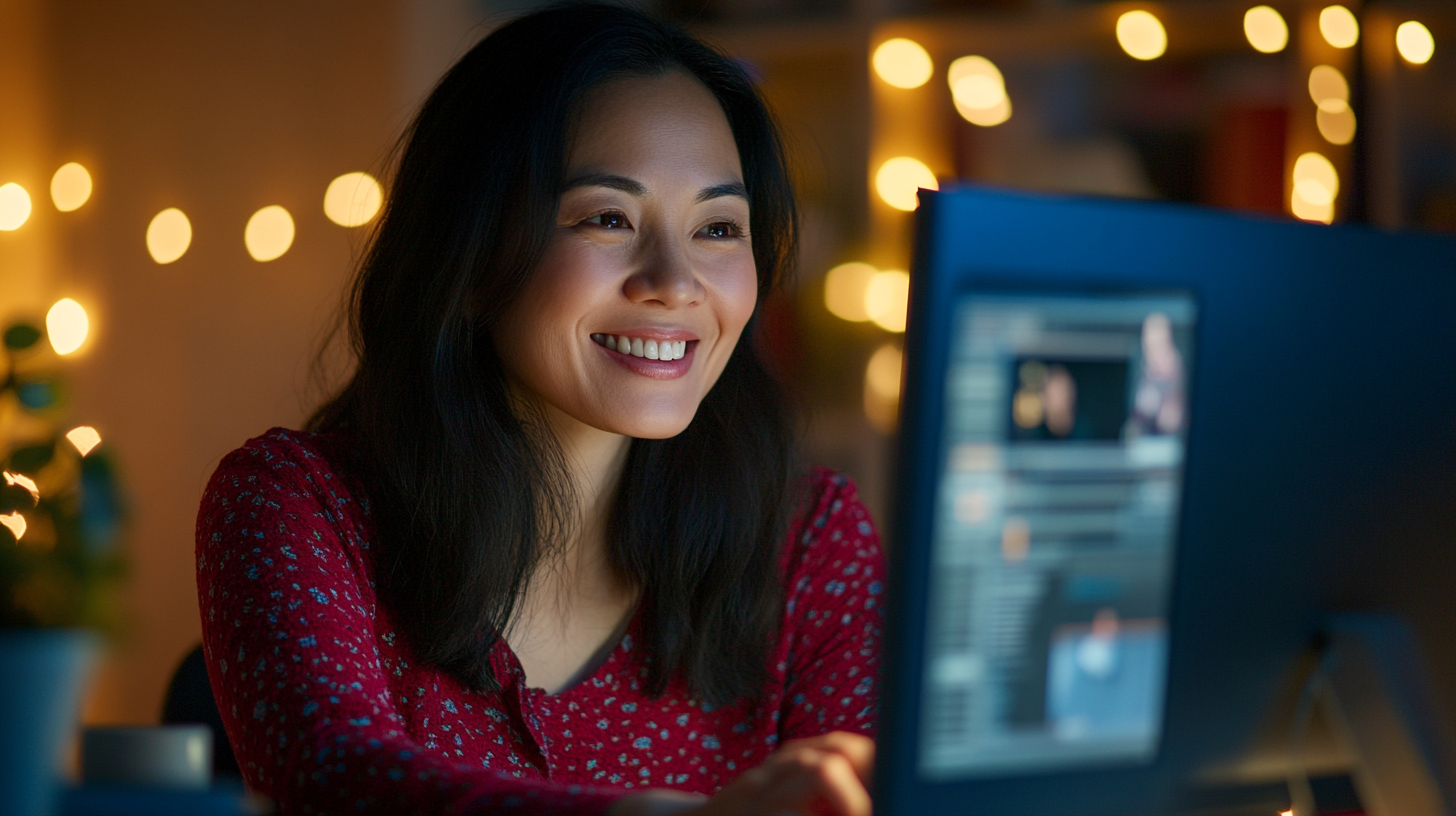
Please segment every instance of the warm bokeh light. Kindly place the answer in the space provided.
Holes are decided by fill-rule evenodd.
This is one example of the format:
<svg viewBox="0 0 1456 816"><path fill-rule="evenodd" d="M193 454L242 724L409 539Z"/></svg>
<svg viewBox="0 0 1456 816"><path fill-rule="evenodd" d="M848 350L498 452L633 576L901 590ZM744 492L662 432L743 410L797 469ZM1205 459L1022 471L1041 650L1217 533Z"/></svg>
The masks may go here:
<svg viewBox="0 0 1456 816"><path fill-rule="evenodd" d="M27 528L26 522L23 516L17 511L12 511L10 514L0 515L0 524L9 529L12 534L17 541L21 540L25 533Z"/></svg>
<svg viewBox="0 0 1456 816"><path fill-rule="evenodd" d="M149 253L158 264L169 264L181 258L189 248L192 237L190 221L182 211L176 208L168 208L158 213L149 224L146 235L146 241Z"/></svg>
<svg viewBox="0 0 1456 816"><path fill-rule="evenodd" d="M1337 48L1349 48L1356 44L1359 38L1359 24L1354 14L1343 5L1332 5L1323 9L1319 16L1319 27L1322 35L1328 44Z"/></svg>
<svg viewBox="0 0 1456 816"><path fill-rule="evenodd" d="M32 203L28 192L19 184L12 182L0 186L0 231L12 231L17 229L27 221L32 211Z"/></svg>
<svg viewBox="0 0 1456 816"><path fill-rule="evenodd" d="M1333 220L1334 204L1339 191L1339 180L1337 171L1331 162L1319 153L1309 152L1303 154L1296 160L1293 171L1293 189L1291 197L1291 210L1298 217L1305 220L1329 223Z"/></svg>
<svg viewBox="0 0 1456 816"><path fill-rule="evenodd" d="M1431 59L1434 53L1435 45L1433 35L1425 25L1417 21L1408 21L1403 23L1397 28L1396 37L1397 48L1402 58L1413 64L1425 64Z"/></svg>
<svg viewBox="0 0 1456 816"><path fill-rule="evenodd" d="M33 501L38 502L40 497L40 491L35 481L29 477L23 474L6 471L3 474L6 485L18 485L29 492Z"/></svg>
<svg viewBox="0 0 1456 816"><path fill-rule="evenodd" d="M1324 107L1334 102L1339 103L1329 109L1336 110L1341 106L1348 107L1349 95L1349 86L1345 77L1337 68L1327 65L1316 65L1309 74L1308 88L1311 99L1319 106Z"/></svg>
<svg viewBox="0 0 1456 816"><path fill-rule="evenodd" d="M865 309L874 323L887 331L900 332L905 331L909 291L909 276L906 272L898 270L885 270L877 273L872 277L865 291Z"/></svg>
<svg viewBox="0 0 1456 816"><path fill-rule="evenodd" d="M89 332L89 320L85 309L73 299L63 298L51 307L46 316L47 336L54 350L61 355L67 355L79 349L84 343Z"/></svg>
<svg viewBox="0 0 1456 816"><path fill-rule="evenodd" d="M93 191L93 180L85 167L78 163L71 162L61 166L53 175L50 186L50 193L55 207L62 212L69 212L78 209L88 201Z"/></svg>
<svg viewBox="0 0 1456 816"><path fill-rule="evenodd" d="M876 74L887 83L896 87L907 89L915 88L925 84L933 74L933 63L929 54L918 42L904 38L894 38L880 44L873 53L872 62Z"/></svg>
<svg viewBox="0 0 1456 816"><path fill-rule="evenodd" d="M871 320L871 315L866 308L865 294L871 280L879 271L868 263L850 262L835 267L826 274L824 295L826 308L836 316L847 321L856 322Z"/></svg>
<svg viewBox="0 0 1456 816"><path fill-rule="evenodd" d="M990 60L980 56L966 56L951 62L947 78L955 107L962 117L973 124L986 127L998 125L1008 120L1011 114L1011 105L1000 70Z"/></svg>
<svg viewBox="0 0 1456 816"><path fill-rule="evenodd" d="M903 355L899 347L893 343L886 343L874 352L866 366L864 386L864 410L874 427L886 433L892 432L897 422Z"/></svg>
<svg viewBox="0 0 1456 816"><path fill-rule="evenodd" d="M1357 124L1354 113L1347 103L1332 99L1321 104L1316 114L1318 130L1323 138L1331 144L1346 145L1353 141Z"/></svg>
<svg viewBox="0 0 1456 816"><path fill-rule="evenodd" d="M295 237L295 226L290 214L283 206L271 205L262 208L252 215L245 228L245 245L250 255L259 262L266 262L279 258L288 251Z"/></svg>
<svg viewBox="0 0 1456 816"><path fill-rule="evenodd" d="M1287 46L1289 35L1287 23L1278 11L1267 5L1260 5L1247 10L1244 17L1244 32L1251 46L1259 52L1268 54L1280 52Z"/></svg>
<svg viewBox="0 0 1456 816"><path fill-rule="evenodd" d="M66 437L76 449L81 456L85 456L101 442L101 437L98 431L90 426L80 426L68 432Z"/></svg>
<svg viewBox="0 0 1456 816"><path fill-rule="evenodd" d="M897 157L887 160L880 168L875 178L876 189L881 199L891 206L904 211L914 211L918 206L918 189L938 190L938 183L934 174L925 164L911 157Z"/></svg>
<svg viewBox="0 0 1456 816"><path fill-rule="evenodd" d="M383 204L383 191L378 181L365 172L350 172L335 178L326 189L323 206L325 214L332 221L344 227L355 227L367 223L375 217Z"/></svg>
<svg viewBox="0 0 1456 816"><path fill-rule="evenodd" d="M1160 20L1150 12L1143 10L1127 11L1119 17L1116 26L1116 34L1119 44L1127 54L1137 59L1146 61L1158 58L1165 53L1167 45L1166 31Z"/></svg>

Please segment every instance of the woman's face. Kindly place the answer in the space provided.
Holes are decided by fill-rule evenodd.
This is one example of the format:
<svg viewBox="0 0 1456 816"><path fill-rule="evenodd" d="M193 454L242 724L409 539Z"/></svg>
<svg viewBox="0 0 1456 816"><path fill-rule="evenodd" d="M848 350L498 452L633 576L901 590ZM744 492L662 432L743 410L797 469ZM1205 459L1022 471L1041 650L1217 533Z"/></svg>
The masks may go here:
<svg viewBox="0 0 1456 816"><path fill-rule="evenodd" d="M721 107L705 86L682 72L618 80L596 88L585 100L570 157L555 229L540 265L492 334L512 382L563 414L596 429L641 438L668 438L683 431L724 368L756 304L757 279L748 230L749 210L733 135Z"/></svg>

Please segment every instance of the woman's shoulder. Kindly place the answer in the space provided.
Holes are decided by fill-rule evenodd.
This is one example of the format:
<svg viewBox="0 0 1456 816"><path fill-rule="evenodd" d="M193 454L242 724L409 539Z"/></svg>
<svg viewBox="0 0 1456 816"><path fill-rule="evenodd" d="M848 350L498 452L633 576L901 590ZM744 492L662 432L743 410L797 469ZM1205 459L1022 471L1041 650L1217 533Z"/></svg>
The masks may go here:
<svg viewBox="0 0 1456 816"><path fill-rule="evenodd" d="M808 476L802 509L791 529L785 553L784 571L790 593L796 594L812 588L833 593L851 587L864 591L878 594L883 576L883 555L878 531L869 512L860 500L857 486L849 476L821 467L815 467Z"/></svg>
<svg viewBox="0 0 1456 816"><path fill-rule="evenodd" d="M275 427L245 443L222 458L213 474L203 498L199 522L205 521L210 512L234 512L246 508L253 517L261 512L334 523L369 515L368 502L357 477L359 455L348 439L336 434L307 432Z"/></svg>

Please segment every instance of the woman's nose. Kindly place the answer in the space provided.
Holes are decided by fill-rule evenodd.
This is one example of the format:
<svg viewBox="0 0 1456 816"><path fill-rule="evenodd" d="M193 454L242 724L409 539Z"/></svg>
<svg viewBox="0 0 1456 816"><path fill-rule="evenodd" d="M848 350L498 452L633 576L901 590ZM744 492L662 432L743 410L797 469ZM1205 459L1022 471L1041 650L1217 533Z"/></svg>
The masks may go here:
<svg viewBox="0 0 1456 816"><path fill-rule="evenodd" d="M624 285L624 293L633 303L646 303L657 302L669 308L680 308L701 301L706 293L693 268L685 248L672 241L653 241L653 246L643 255L639 268L629 277Z"/></svg>

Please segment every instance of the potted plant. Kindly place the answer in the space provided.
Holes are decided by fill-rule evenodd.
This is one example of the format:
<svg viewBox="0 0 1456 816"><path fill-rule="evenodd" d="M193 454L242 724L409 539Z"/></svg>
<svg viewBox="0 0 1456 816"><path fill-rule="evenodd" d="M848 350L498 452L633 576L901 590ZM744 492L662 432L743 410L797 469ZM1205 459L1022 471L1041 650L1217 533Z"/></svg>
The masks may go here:
<svg viewBox="0 0 1456 816"><path fill-rule="evenodd" d="M122 513L111 464L95 428L69 426L61 362L42 330L22 322L6 329L0 349L0 535L0 813L31 816L47 813L53 808L59 752L76 727L79 704L98 644L98 634L114 626L110 591L123 569L116 546Z"/></svg>

